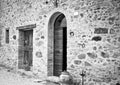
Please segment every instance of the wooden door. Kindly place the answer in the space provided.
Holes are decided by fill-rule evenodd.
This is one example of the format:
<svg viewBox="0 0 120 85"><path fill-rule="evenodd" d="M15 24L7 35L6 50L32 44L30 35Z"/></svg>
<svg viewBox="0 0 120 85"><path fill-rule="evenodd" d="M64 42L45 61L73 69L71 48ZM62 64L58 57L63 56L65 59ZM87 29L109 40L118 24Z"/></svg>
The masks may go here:
<svg viewBox="0 0 120 85"><path fill-rule="evenodd" d="M54 74L55 76L59 76L61 74L63 66L63 28L61 27L56 27L54 35L54 40L55 38L54 43Z"/></svg>
<svg viewBox="0 0 120 85"><path fill-rule="evenodd" d="M25 70L30 70L30 68L32 65L32 61L33 53L32 55L33 51L33 30L26 30L28 31L24 31L24 62Z"/></svg>

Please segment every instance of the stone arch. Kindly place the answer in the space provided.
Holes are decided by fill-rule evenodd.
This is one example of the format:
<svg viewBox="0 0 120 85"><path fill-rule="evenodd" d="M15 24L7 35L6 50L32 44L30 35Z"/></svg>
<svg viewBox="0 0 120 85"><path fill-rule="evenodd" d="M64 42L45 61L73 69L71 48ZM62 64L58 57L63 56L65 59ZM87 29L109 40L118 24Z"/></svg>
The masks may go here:
<svg viewBox="0 0 120 85"><path fill-rule="evenodd" d="M67 69L67 23L66 18L64 14L60 12L57 12L53 14L50 18L48 25L48 76L58 76L60 75L62 71Z"/></svg>

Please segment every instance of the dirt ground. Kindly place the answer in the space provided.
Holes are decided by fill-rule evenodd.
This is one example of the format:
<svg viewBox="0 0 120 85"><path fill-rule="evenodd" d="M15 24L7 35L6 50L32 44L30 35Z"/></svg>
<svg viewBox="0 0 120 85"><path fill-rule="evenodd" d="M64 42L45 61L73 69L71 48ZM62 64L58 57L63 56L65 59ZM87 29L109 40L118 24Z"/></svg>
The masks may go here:
<svg viewBox="0 0 120 85"><path fill-rule="evenodd" d="M34 78L33 78L29 76L24 75L26 74L21 74L12 70L1 67L0 68L0 85L59 85L59 84L51 82L43 81L39 81Z"/></svg>

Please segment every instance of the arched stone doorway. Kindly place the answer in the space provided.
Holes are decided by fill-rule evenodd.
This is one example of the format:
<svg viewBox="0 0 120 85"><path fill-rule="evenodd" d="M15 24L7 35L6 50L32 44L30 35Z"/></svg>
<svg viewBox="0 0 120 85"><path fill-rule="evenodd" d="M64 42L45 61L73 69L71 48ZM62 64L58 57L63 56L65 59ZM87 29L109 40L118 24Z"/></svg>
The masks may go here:
<svg viewBox="0 0 120 85"><path fill-rule="evenodd" d="M64 14L59 12L55 12L57 13L53 14L49 21L48 28L48 76L58 76L62 73L61 72L67 69L67 25L66 18Z"/></svg>

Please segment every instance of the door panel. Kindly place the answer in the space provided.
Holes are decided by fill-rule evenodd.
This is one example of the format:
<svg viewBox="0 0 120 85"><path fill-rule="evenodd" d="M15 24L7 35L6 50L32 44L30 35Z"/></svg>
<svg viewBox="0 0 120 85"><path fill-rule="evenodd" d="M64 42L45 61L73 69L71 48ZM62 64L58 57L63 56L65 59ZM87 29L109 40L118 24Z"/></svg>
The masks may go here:
<svg viewBox="0 0 120 85"><path fill-rule="evenodd" d="M55 35L54 46L55 47L54 52L54 57L55 55L54 60L55 60L54 63L54 69L55 67L54 71L54 75L59 76L60 75L62 71L62 68L63 64L62 66L63 62L63 58L62 60L63 52L63 29L60 27L56 27L55 31Z"/></svg>
<svg viewBox="0 0 120 85"><path fill-rule="evenodd" d="M33 55L32 57L33 47L33 30L27 30L29 31L25 31L24 34L24 65L26 66L26 70L30 70L30 68L32 65L32 59Z"/></svg>

